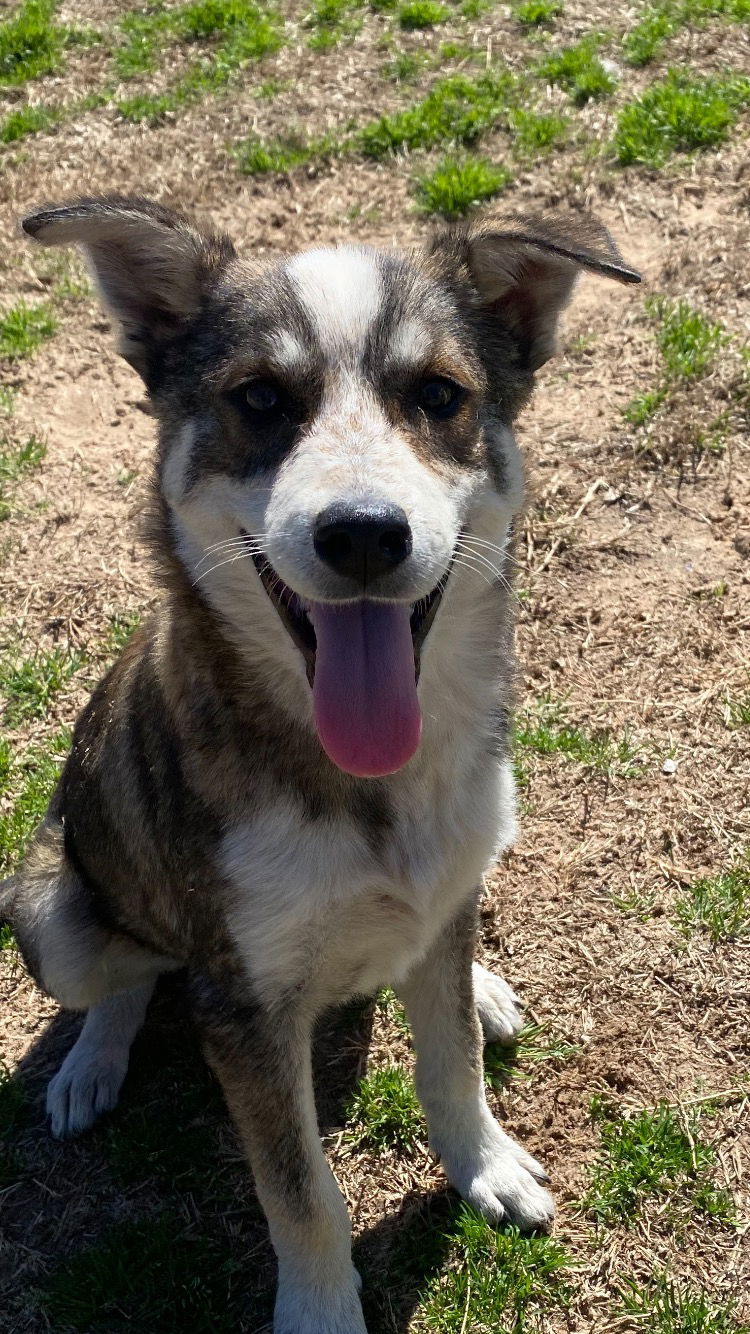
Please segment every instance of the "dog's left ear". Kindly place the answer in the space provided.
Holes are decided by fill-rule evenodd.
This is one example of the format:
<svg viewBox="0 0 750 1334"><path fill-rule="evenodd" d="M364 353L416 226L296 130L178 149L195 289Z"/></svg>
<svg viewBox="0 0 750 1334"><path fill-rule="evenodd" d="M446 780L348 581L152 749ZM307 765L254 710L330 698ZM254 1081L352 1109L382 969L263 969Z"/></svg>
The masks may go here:
<svg viewBox="0 0 750 1334"><path fill-rule="evenodd" d="M464 230L454 229L434 241L433 252L445 252L466 271L484 307L507 328L517 343L519 368L533 373L554 354L559 315L567 303L581 268L624 283L640 283L640 274L625 264L608 230L594 218L576 216L572 219L553 216L515 216L494 224L490 221Z"/></svg>

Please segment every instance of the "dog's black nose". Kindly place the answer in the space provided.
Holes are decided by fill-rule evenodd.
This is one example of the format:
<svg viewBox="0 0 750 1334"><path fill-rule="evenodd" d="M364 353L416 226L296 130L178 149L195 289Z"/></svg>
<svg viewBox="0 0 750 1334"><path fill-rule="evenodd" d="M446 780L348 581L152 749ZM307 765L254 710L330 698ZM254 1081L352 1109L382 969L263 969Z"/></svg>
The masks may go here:
<svg viewBox="0 0 750 1334"><path fill-rule="evenodd" d="M350 577L365 585L405 560L412 551L412 536L406 513L396 505L357 506L336 502L318 515L313 535L315 549L319 557L336 572Z"/></svg>

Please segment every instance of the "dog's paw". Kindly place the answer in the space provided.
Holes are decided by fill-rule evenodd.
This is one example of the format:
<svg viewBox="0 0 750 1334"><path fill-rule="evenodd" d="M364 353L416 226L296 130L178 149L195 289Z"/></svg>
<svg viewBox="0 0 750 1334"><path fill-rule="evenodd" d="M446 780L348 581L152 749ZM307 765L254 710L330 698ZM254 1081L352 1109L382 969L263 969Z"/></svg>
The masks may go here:
<svg viewBox="0 0 750 1334"><path fill-rule="evenodd" d="M89 1129L100 1115L113 1109L116 1105L128 1066L128 1054L103 1053L100 1049L95 1049L79 1039L48 1086L46 1108L52 1136L59 1139L78 1135Z"/></svg>
<svg viewBox="0 0 750 1334"><path fill-rule="evenodd" d="M362 1281L352 1265L351 1281L336 1287L310 1285L280 1280L274 1313L273 1334L367 1334L359 1296Z"/></svg>
<svg viewBox="0 0 750 1334"><path fill-rule="evenodd" d="M554 1200L542 1184L549 1179L543 1167L529 1154L504 1133L487 1109L473 1143L469 1140L443 1145L439 1150L444 1169L451 1183L468 1203L492 1223L511 1222L525 1232L550 1230L554 1216Z"/></svg>
<svg viewBox="0 0 750 1334"><path fill-rule="evenodd" d="M519 999L507 983L500 977L493 974L475 962L472 967L472 979L476 1008L482 1026L485 1042L512 1042L522 1029L524 1022Z"/></svg>

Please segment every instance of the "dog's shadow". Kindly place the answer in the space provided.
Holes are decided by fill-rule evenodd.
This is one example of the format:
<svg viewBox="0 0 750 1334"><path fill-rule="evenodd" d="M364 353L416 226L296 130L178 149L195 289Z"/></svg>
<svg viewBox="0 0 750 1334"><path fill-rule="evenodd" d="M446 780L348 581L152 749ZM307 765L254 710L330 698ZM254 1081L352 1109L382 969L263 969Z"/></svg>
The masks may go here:
<svg viewBox="0 0 750 1334"><path fill-rule="evenodd" d="M12 1082L0 1083L0 1191L4 1264L0 1264L0 1303L9 1315L8 1330L119 1334L136 1329L155 1334L256 1334L270 1329L275 1281L275 1263L266 1225L219 1090L205 1065L187 1019L181 978L162 979L145 1028L134 1045L128 1078L117 1110L81 1139L59 1143L49 1138L44 1115L45 1086L71 1046L80 1027L80 1016L57 1014L23 1060ZM410 1191L395 1209L360 1235L353 1255L364 1281L363 1300L369 1334L404 1334L427 1283L444 1263L457 1202L448 1191L430 1194ZM315 1045L316 1093L322 1132L343 1128L347 1103L365 1070L374 1009L365 1003L336 1013L320 1028Z"/></svg>

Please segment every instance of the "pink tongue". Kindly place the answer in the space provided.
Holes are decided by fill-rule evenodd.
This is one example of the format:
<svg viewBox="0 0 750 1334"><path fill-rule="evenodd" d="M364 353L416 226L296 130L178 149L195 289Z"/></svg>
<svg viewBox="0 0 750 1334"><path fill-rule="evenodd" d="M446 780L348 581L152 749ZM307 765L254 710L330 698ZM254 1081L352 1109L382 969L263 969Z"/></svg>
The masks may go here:
<svg viewBox="0 0 750 1334"><path fill-rule="evenodd" d="M320 740L329 758L341 769L356 776L373 777L392 773L404 766L418 748L421 734L421 715L416 688L409 605L363 601L341 605L311 604L308 613L316 633L317 645L313 698L314 716Z"/></svg>

